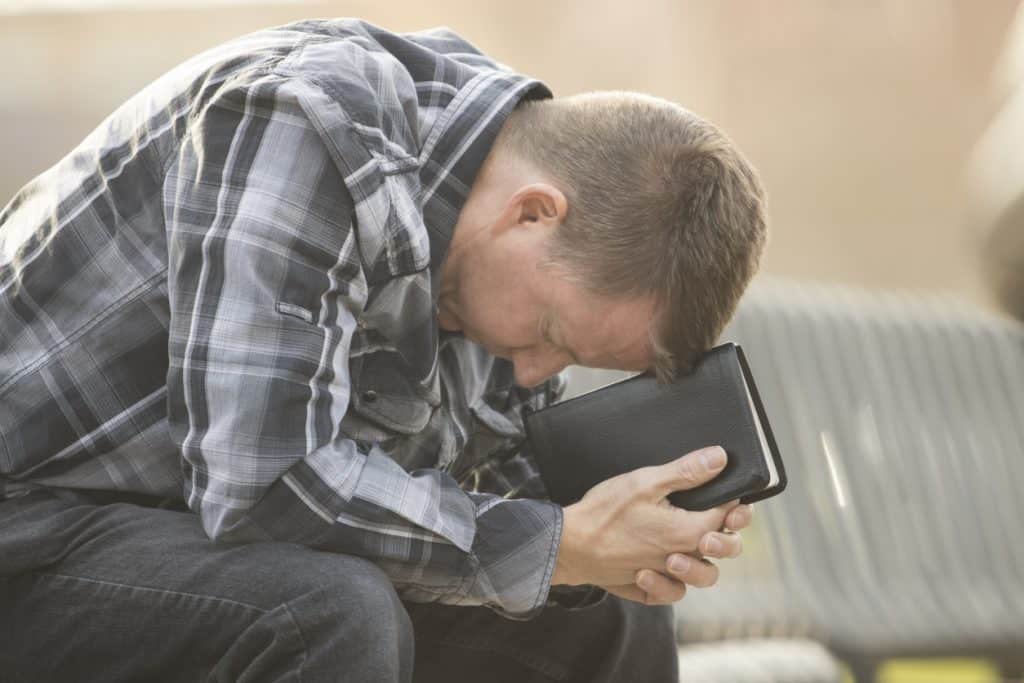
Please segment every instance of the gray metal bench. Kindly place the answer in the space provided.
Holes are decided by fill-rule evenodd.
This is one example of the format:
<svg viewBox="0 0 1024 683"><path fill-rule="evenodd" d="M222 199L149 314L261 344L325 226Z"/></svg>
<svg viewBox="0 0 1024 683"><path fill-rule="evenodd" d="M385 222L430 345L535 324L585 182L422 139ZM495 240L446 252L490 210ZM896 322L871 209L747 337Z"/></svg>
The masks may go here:
<svg viewBox="0 0 1024 683"><path fill-rule="evenodd" d="M773 636L817 639L848 664L858 682L873 680L877 664L892 657L966 656L991 658L1008 676L1019 677L1024 669L1024 549L1019 529L1024 512L1024 325L940 297L869 293L840 286L814 286L761 279L750 289L724 337L744 345L791 480L785 494L757 505L755 525L744 534L744 557L721 563L720 583L710 590L692 590L678 606L678 632L682 642ZM574 368L573 392L611 376L589 377Z"/></svg>

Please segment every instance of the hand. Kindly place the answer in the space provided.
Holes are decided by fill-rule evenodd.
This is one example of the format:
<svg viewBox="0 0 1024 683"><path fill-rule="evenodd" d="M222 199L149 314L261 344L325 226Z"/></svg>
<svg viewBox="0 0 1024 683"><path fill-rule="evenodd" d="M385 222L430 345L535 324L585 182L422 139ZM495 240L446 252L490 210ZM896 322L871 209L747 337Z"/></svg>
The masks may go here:
<svg viewBox="0 0 1024 683"><path fill-rule="evenodd" d="M712 538L726 541L721 552L727 556L739 549L731 534L717 534L731 512L742 507L735 501L704 511L687 511L671 505L665 498L670 492L694 488L713 478L725 468L726 456L721 448L713 447L690 453L663 466L642 468L607 480L594 487L577 503L565 509L562 539L552 583L582 584L587 583L608 587L632 586L640 569L668 570L666 564L669 555L697 554L699 549L715 556L708 544ZM699 561L689 570L698 572L694 581L706 582L718 578ZM748 510L729 517L732 526L742 526Z"/></svg>
<svg viewBox="0 0 1024 683"><path fill-rule="evenodd" d="M637 572L637 581L633 584L614 586L602 586L607 592L646 605L670 604L681 600L686 594L687 585L698 587L709 587L715 584L718 578L718 568L711 562L705 559L701 555L719 558L736 558L742 551L742 539L735 532L747 527L752 520L752 505L737 505L727 515L723 528L729 531L707 532L698 544L698 552L668 555L663 571L644 569ZM720 545L714 546L712 539L718 541ZM673 564L678 561L678 567Z"/></svg>

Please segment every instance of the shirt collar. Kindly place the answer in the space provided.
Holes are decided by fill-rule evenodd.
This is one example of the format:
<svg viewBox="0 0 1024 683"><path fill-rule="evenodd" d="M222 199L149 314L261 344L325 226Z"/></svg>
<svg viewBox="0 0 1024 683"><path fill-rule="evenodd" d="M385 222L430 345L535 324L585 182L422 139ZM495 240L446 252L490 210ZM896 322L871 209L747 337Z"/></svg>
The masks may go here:
<svg viewBox="0 0 1024 683"><path fill-rule="evenodd" d="M448 250L456 223L478 173L508 115L522 99L548 99L553 96L548 87L539 81L518 74L501 71L486 71L475 76L462 88L439 116L422 149L420 160L423 217L430 239L432 294L436 305L439 288L440 269Z"/></svg>

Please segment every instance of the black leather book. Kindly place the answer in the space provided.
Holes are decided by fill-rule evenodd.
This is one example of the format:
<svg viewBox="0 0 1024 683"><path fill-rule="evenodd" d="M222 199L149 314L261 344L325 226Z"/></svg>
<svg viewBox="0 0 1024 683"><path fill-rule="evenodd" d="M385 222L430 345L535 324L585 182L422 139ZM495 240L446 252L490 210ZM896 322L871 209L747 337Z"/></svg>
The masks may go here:
<svg viewBox="0 0 1024 683"><path fill-rule="evenodd" d="M785 471L748 365L739 344L725 343L703 354L690 373L660 387L652 375L644 373L605 386L537 411L524 414L527 435L542 479L552 500L565 506L577 501L593 486L606 479L643 466L663 464L704 446L721 445L727 452L728 464L716 478L696 489L674 492L667 497L674 505L691 510L704 510L737 498L747 503L779 494L787 484Z"/></svg>

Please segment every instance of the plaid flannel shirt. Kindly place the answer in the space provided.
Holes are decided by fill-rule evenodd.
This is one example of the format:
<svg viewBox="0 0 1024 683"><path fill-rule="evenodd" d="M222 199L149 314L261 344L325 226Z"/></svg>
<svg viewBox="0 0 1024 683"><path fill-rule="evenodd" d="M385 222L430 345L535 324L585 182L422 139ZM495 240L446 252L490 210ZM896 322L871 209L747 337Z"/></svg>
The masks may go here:
<svg viewBox="0 0 1024 683"><path fill-rule="evenodd" d="M457 334L439 330L436 313L439 273L459 211L505 117L522 98L551 97L545 86L495 63L447 29L397 35L355 20L310 20L250 34L199 55L160 78L122 106L65 158L27 185L0 214L0 492L13 497L39 486L111 490L184 500L212 539L237 542L276 540L371 558L388 573L404 600L487 606L510 618L529 619L547 604L587 605L603 598L603 590L548 590L561 534L562 508L548 501L523 441L522 406L542 407L557 398L565 380L560 376L531 391L514 385L511 365Z"/></svg>

